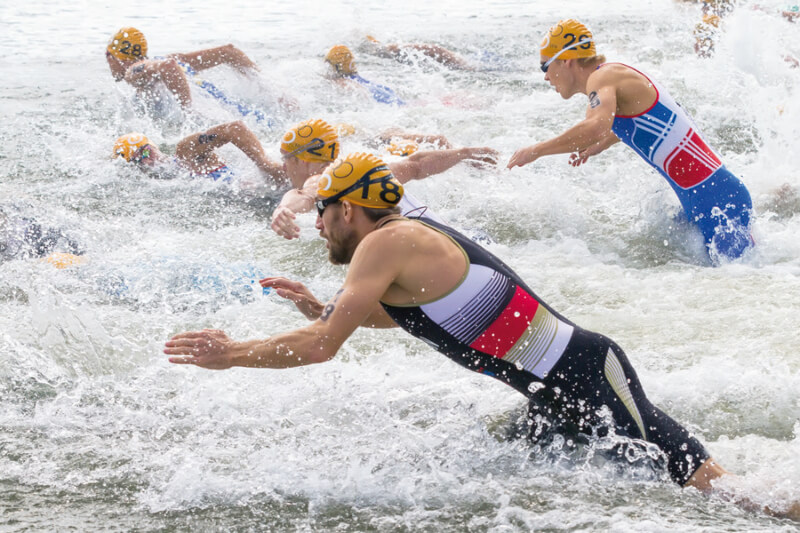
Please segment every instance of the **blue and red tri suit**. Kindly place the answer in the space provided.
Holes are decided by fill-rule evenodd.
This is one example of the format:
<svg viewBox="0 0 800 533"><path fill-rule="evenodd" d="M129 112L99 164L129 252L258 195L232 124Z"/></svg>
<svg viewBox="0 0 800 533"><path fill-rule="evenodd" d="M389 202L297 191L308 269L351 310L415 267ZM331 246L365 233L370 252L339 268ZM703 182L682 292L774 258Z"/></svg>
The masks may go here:
<svg viewBox="0 0 800 533"><path fill-rule="evenodd" d="M665 178L677 195L690 222L694 223L702 232L712 261L721 256L732 260L739 257L754 243L750 234L751 197L743 183L726 168L719 157L704 140L689 116L664 89L644 74L626 65L621 65L642 75L653 85L657 94L655 102L644 112L634 116L616 115L612 127L613 133L623 142L633 149Z"/></svg>

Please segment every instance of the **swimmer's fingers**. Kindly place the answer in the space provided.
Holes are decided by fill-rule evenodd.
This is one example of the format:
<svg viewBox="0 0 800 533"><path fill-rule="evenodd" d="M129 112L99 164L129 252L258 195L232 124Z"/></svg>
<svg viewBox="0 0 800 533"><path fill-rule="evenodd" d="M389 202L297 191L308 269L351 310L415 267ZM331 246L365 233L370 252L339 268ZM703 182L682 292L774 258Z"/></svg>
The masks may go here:
<svg viewBox="0 0 800 533"><path fill-rule="evenodd" d="M295 291L306 290L304 285L302 283L294 281L284 277L267 277L259 280L261 287L279 289L287 289Z"/></svg>
<svg viewBox="0 0 800 533"><path fill-rule="evenodd" d="M231 364L227 355L232 342L222 330L203 330L178 334L165 343L164 354L177 357L169 357L170 362L177 364L192 364L211 369L220 369L229 368Z"/></svg>
<svg viewBox="0 0 800 533"><path fill-rule="evenodd" d="M587 161L588 157L579 153L574 153L570 155L569 164L574 167L578 167Z"/></svg>
<svg viewBox="0 0 800 533"><path fill-rule="evenodd" d="M182 357L171 357L167 360L171 363L184 365L191 364L197 364L198 358L191 356L186 356Z"/></svg>
<svg viewBox="0 0 800 533"><path fill-rule="evenodd" d="M489 148L480 148L473 150L467 160L468 163L474 166L480 167L485 166L494 166L498 164L500 154L496 150Z"/></svg>
<svg viewBox="0 0 800 533"><path fill-rule="evenodd" d="M259 282L262 287L275 289L276 294L295 303L304 300L315 299L311 293L304 284L281 277L273 277L260 280Z"/></svg>
<svg viewBox="0 0 800 533"><path fill-rule="evenodd" d="M288 240L298 238L300 233L300 228L293 222L296 218L296 216L289 208L279 207L275 212L272 219L271 228L277 234Z"/></svg>
<svg viewBox="0 0 800 533"><path fill-rule="evenodd" d="M311 292L304 284L281 277L273 277L260 280L261 286L273 288L278 296L293 302L299 311L305 315L309 319L314 320L320 316L324 306Z"/></svg>
<svg viewBox="0 0 800 533"><path fill-rule="evenodd" d="M538 157L534 151L535 146L531 146L529 147L523 148L514 153L507 166L508 170L517 166L523 166L535 161Z"/></svg>

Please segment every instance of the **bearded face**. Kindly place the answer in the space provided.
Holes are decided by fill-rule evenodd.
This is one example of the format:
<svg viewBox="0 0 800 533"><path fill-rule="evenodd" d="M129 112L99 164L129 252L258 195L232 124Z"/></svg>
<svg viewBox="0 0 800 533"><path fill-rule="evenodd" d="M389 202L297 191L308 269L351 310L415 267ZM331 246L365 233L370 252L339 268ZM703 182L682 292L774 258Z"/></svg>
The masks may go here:
<svg viewBox="0 0 800 533"><path fill-rule="evenodd" d="M346 265L350 263L358 243L355 231L348 228L341 228L337 231L332 232L328 235L329 255L329 259L331 263L339 265Z"/></svg>

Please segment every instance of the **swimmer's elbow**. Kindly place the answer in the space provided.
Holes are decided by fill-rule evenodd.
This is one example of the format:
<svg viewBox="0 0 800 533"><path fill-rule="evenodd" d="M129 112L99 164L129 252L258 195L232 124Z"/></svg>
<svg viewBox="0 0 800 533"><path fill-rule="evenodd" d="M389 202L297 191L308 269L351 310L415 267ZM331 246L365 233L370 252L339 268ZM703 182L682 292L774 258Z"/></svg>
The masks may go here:
<svg viewBox="0 0 800 533"><path fill-rule="evenodd" d="M613 121L613 116L609 118L597 116L586 120L586 132L588 137L595 139L605 137L608 133L612 131Z"/></svg>
<svg viewBox="0 0 800 533"><path fill-rule="evenodd" d="M332 349L328 347L324 346L320 346L319 349L310 351L305 358L306 364L315 364L324 363L329 361L333 359L338 351L338 349Z"/></svg>

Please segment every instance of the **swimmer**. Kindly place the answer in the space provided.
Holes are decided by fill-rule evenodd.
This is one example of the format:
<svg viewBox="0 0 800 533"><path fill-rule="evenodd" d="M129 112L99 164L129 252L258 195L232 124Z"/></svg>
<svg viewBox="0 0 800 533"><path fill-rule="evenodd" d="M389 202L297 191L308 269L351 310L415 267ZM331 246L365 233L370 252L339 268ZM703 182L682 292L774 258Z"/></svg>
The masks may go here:
<svg viewBox="0 0 800 533"><path fill-rule="evenodd" d="M751 197L743 183L724 166L720 158L706 143L690 118L662 87L634 68L620 63L606 63L604 56L596 54L595 42L590 31L578 21L570 19L562 21L549 29L540 47L541 65L545 78L565 100L581 92L589 97L585 119L559 136L518 150L509 161L508 168L527 165L544 156L571 152L570 164L577 166L622 140L664 177L678 196L688 220L702 231L711 261L718 265L720 258L734 259L742 256L754 243L750 235Z"/></svg>
<svg viewBox="0 0 800 533"><path fill-rule="evenodd" d="M701 22L696 25L694 32L695 40L694 49L697 55L701 57L712 57L714 50L714 43L718 40L721 28L721 20L720 15L710 14L703 14Z"/></svg>
<svg viewBox="0 0 800 533"><path fill-rule="evenodd" d="M406 105L391 88L370 81L362 77L358 73L357 68L352 53L349 48L343 45L336 45L329 50L325 57L325 61L331 66L331 73L333 77L339 84L350 87L358 87L367 90L374 100L380 103L395 105Z"/></svg>
<svg viewBox="0 0 800 533"><path fill-rule="evenodd" d="M337 159L340 149L339 138L335 128L323 120L315 119L299 123L286 132L281 142L281 153L284 163L284 168L293 188L284 195L272 216L271 229L286 239L298 238L301 230L294 222L298 213L308 212L313 209L317 182L327 167ZM462 161L493 165L497 163L498 153L491 148L479 147L465 147L465 148L417 151L400 161L388 164L388 168L401 184L413 180L420 180L445 171ZM406 204L407 210L419 208L418 204Z"/></svg>
<svg viewBox="0 0 800 533"><path fill-rule="evenodd" d="M439 45L428 43L383 44L373 37L368 35L366 39L370 50L377 55L397 60L402 63L413 63L415 54L424 56L448 68L459 70L475 70L463 57Z"/></svg>
<svg viewBox="0 0 800 533"><path fill-rule="evenodd" d="M283 166L269 159L255 134L241 120L215 126L203 132L191 135L178 142L174 157L167 156L153 143L143 135L138 133L130 133L117 138L114 147L114 157L122 157L148 173L160 176L176 168L187 171L196 177L203 177L230 182L235 174L215 152L216 149L229 143L240 149L267 177L269 182L282 187L288 183Z"/></svg>
<svg viewBox="0 0 800 533"><path fill-rule="evenodd" d="M383 161L369 154L355 153L334 162L323 174L316 192L317 228L327 243L330 263L350 265L343 285L327 304L318 300L303 284L280 277L264 278L260 283L292 302L313 324L261 340L233 341L223 331L208 329L177 334L164 344L171 363L221 370L236 366L281 369L326 362L334 358L343 344L359 326L378 328L400 327L465 368L495 378L529 398L530 421L545 419L566 435L603 435L614 431L620 436L652 442L665 455L669 477L679 485L709 492L714 489L714 481L729 474L711 456L700 441L648 400L635 372L622 349L608 337L581 328L547 305L501 260L454 229L432 221L404 218L397 209L405 190ZM796 504L785 515L800 520L800 504Z"/></svg>
<svg viewBox="0 0 800 533"><path fill-rule="evenodd" d="M19 259L44 258L53 254L63 254L63 257L71 256L75 257L83 254L83 250L77 242L59 229L44 226L33 218L22 214L13 208L0 206L0 262ZM57 260L57 255L52 261Z"/></svg>
<svg viewBox="0 0 800 533"><path fill-rule="evenodd" d="M135 88L138 96L147 101L153 101L159 97L156 87L162 83L183 108L188 108L192 102L191 90L187 72L197 72L221 65L227 65L246 75L258 70L257 65L243 52L231 44L187 53L170 54L163 58L147 59L148 45L143 33L133 27L124 27L114 34L107 45L106 58L113 77L117 81L125 81Z"/></svg>

